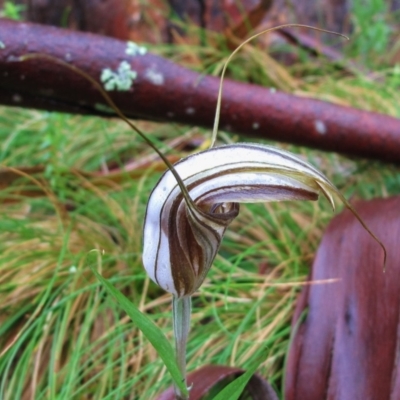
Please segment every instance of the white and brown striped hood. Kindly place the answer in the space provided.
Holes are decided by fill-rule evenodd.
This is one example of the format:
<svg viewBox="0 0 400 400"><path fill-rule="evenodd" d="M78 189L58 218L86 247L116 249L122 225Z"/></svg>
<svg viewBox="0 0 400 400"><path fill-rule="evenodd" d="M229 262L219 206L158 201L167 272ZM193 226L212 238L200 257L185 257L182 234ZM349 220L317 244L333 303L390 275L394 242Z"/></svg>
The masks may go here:
<svg viewBox="0 0 400 400"><path fill-rule="evenodd" d="M170 169L163 175L152 192L147 207L144 228L144 240L143 261L145 268L151 279L167 291L179 297L190 295L201 285L217 253L226 228L239 213L239 203L291 200L316 200L320 191L325 195L334 207L331 193L337 193L337 189L332 185L326 177L309 164L288 152L268 146L248 143L242 143L212 148L178 161L174 166L188 193L183 193Z"/></svg>

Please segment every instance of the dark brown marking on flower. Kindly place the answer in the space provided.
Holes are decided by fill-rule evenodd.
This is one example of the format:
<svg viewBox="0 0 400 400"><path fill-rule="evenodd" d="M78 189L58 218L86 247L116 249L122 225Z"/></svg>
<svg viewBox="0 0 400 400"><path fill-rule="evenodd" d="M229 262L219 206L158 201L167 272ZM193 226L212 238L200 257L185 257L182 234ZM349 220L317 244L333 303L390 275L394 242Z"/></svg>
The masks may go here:
<svg viewBox="0 0 400 400"><path fill-rule="evenodd" d="M212 214L197 210L189 210L184 202L183 196L178 195L174 200L170 210L168 221L168 231L171 271L175 288L179 296L187 295L192 293L199 287L208 271L218 251L223 234L226 228L233 219L238 215L239 209L239 205L234 203L228 208L226 213ZM219 234L215 228L216 225L222 230Z"/></svg>
<svg viewBox="0 0 400 400"><path fill-rule="evenodd" d="M253 184L251 185L236 185L235 187L239 189L240 188L241 193L245 193L247 191L250 193L267 194L271 193L272 194L277 191L281 194L287 195L293 199L293 195L296 194L296 200L318 200L318 193L301 188L295 188L282 185L269 185ZM211 194L216 191L216 190L210 190L210 191L203 193L202 196L197 199L200 205L204 202L206 205L214 199L207 197ZM232 190L232 186L227 186L225 187L219 187L217 190L220 191L228 191Z"/></svg>

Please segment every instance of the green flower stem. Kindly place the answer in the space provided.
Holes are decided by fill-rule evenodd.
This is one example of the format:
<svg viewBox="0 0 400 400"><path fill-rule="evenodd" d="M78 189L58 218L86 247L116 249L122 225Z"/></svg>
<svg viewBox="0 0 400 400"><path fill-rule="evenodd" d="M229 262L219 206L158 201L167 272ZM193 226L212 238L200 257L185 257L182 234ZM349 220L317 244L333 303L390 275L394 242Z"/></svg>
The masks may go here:
<svg viewBox="0 0 400 400"><path fill-rule="evenodd" d="M182 379L186 386L186 346L190 327L191 305L191 296L182 297L180 298L173 296L173 323L175 339L175 344L176 358L182 377ZM178 387L175 387L176 399L179 400L187 400L189 399L188 395L183 394Z"/></svg>

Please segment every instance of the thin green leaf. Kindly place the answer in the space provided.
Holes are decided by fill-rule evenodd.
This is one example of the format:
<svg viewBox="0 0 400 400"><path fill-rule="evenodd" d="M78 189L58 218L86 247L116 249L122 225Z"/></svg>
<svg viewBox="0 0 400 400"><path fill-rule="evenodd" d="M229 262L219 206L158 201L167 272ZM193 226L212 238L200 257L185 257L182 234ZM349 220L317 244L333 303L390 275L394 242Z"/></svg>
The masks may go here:
<svg viewBox="0 0 400 400"><path fill-rule="evenodd" d="M233 381L229 384L215 396L213 400L224 400L228 399L232 400L236 400L240 397L249 381L254 374L261 363L265 359L265 355L258 357L247 370L247 371Z"/></svg>
<svg viewBox="0 0 400 400"><path fill-rule="evenodd" d="M163 361L167 369L170 373L175 383L183 393L187 394L188 392L182 380L182 377L175 359L174 351L171 345L160 329L144 314L138 310L136 306L131 301L99 274L96 270L92 269L92 270L95 275L104 286L110 295L112 295L121 308L126 312L138 328L140 329L156 350L158 354Z"/></svg>

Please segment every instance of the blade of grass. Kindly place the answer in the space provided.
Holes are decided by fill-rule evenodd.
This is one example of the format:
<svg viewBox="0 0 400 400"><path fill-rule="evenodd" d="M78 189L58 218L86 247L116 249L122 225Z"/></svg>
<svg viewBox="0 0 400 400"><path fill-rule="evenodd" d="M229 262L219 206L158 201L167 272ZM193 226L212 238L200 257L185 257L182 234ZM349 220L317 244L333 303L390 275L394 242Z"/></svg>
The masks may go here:
<svg viewBox="0 0 400 400"><path fill-rule="evenodd" d="M258 357L253 362L247 370L247 371L233 381L229 384L215 396L213 400L227 400L225 399L235 400L239 399L249 381L256 371L260 364L264 361L266 357L264 353Z"/></svg>
<svg viewBox="0 0 400 400"><path fill-rule="evenodd" d="M118 290L113 286L95 270L92 268L93 272L99 281L101 282L108 292L128 315L145 336L151 343L164 363L175 383L183 393L188 394L187 389L182 381L182 377L178 366L175 360L175 354L171 345L160 329L144 314L138 310L136 306Z"/></svg>

